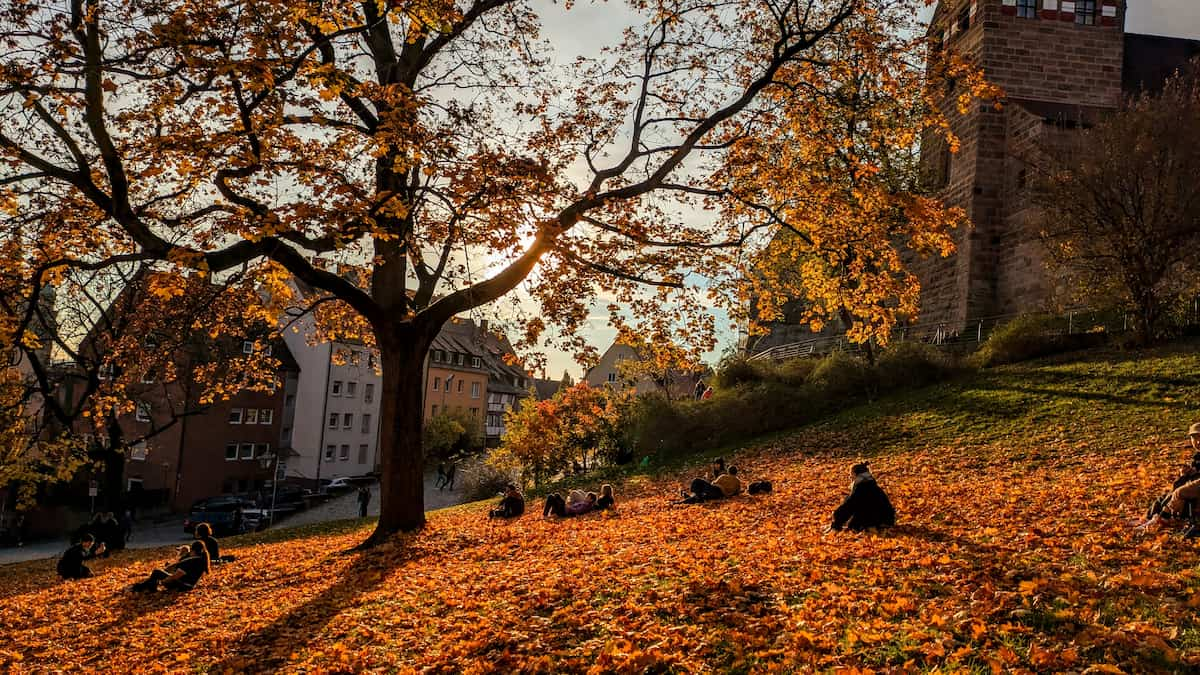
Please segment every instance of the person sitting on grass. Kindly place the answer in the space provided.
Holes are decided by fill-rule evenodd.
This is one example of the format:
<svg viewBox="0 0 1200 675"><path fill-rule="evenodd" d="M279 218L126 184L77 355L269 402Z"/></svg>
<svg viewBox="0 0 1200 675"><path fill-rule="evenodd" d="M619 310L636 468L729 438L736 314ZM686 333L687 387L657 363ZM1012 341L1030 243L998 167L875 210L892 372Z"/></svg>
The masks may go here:
<svg viewBox="0 0 1200 675"><path fill-rule="evenodd" d="M203 542L208 553L210 562L214 564L234 561L235 557L231 555L221 555L218 541L213 535L211 525L207 523L199 523L193 531L195 540Z"/></svg>
<svg viewBox="0 0 1200 675"><path fill-rule="evenodd" d="M566 502L562 495L556 492L551 492L546 499L543 510L543 519L553 515L559 517L566 517Z"/></svg>
<svg viewBox="0 0 1200 675"><path fill-rule="evenodd" d="M136 591L151 592L159 590L160 583L163 589L183 591L192 590L203 575L210 570L210 561L207 549L203 541L197 540L192 542L187 556L180 559L165 569L155 569L146 580L134 584L132 588Z"/></svg>
<svg viewBox="0 0 1200 675"><path fill-rule="evenodd" d="M1192 424L1188 433L1192 448L1196 451L1193 456L1190 463L1183 466L1180 472L1173 482L1172 488L1154 501L1149 508L1146 514L1145 519L1138 527L1142 529L1150 529L1152 522L1156 528L1162 522L1160 516L1176 496L1176 492L1190 483L1200 480L1200 423ZM1186 506L1189 499L1183 498L1181 506Z"/></svg>
<svg viewBox="0 0 1200 675"><path fill-rule="evenodd" d="M598 510L605 510L615 508L615 502L613 489L610 484L602 484L600 495L596 502L595 507Z"/></svg>
<svg viewBox="0 0 1200 675"><path fill-rule="evenodd" d="M895 511L886 494L878 485L866 462L859 462L852 467L853 480L850 493L835 511L831 525L825 531L839 531L844 528L853 531L861 531L872 528L891 526L895 525Z"/></svg>
<svg viewBox="0 0 1200 675"><path fill-rule="evenodd" d="M518 517L523 514L525 506L525 501L523 496L514 483L509 483L506 487L504 495L499 503L497 508L489 511L489 518L501 518L505 519Z"/></svg>
<svg viewBox="0 0 1200 675"><path fill-rule="evenodd" d="M57 563L57 572L63 579L79 579L91 577L93 571L83 562L104 553L106 548L103 542L96 545L96 537L90 533L84 533L79 542L67 549Z"/></svg>
<svg viewBox="0 0 1200 675"><path fill-rule="evenodd" d="M701 478L694 479L690 486L690 491L684 491L681 503L686 504L695 504L736 495L741 492L741 483L737 476L737 468L731 466L728 471L720 474L711 483Z"/></svg>
<svg viewBox="0 0 1200 675"><path fill-rule="evenodd" d="M597 495L592 492L585 492L581 490L572 490L568 495L566 507L566 515L571 516L581 515L589 512L594 509L597 499Z"/></svg>

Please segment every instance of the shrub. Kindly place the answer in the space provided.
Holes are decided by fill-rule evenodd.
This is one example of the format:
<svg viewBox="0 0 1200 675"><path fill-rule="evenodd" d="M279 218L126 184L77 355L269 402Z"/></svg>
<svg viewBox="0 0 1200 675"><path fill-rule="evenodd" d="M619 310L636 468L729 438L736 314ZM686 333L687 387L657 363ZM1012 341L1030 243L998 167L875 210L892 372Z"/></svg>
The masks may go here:
<svg viewBox="0 0 1200 675"><path fill-rule="evenodd" d="M464 461L460 469L464 493L471 500L489 499L501 493L509 482L520 482L520 476L515 472L510 463L506 462L501 451L495 451L485 456L475 456Z"/></svg>
<svg viewBox="0 0 1200 675"><path fill-rule="evenodd" d="M862 359L843 352L833 352L818 362L809 377L808 382L819 389L827 399L840 400L847 400L866 394L870 381L870 371Z"/></svg>
<svg viewBox="0 0 1200 675"><path fill-rule="evenodd" d="M889 347L880 354L873 369L874 385L877 392L883 393L908 387L912 388L926 386L945 379L954 373L957 368L954 360L943 351L931 345L907 342L900 342Z"/></svg>
<svg viewBox="0 0 1200 675"><path fill-rule="evenodd" d="M717 369L713 381L716 389L730 389L746 383L756 382L762 380L762 374L754 362L742 356L733 355L723 358Z"/></svg>
<svg viewBox="0 0 1200 675"><path fill-rule="evenodd" d="M775 379L781 383L793 386L801 386L808 380L820 360L812 358L796 358L774 365Z"/></svg>
<svg viewBox="0 0 1200 675"><path fill-rule="evenodd" d="M1044 356L1101 344L1105 338L1103 333L1089 334L1065 335L1053 317L1042 315L1026 315L1013 320L997 328L979 350L969 357L968 363L978 368L1014 363Z"/></svg>

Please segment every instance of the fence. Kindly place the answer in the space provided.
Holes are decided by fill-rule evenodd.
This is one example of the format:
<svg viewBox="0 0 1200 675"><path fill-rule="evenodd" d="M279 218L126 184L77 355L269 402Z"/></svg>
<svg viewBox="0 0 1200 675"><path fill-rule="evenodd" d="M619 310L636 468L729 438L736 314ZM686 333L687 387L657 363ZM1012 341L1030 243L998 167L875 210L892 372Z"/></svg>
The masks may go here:
<svg viewBox="0 0 1200 675"><path fill-rule="evenodd" d="M891 335L891 342L919 342L941 346L965 345L969 346L984 342L1000 326L1026 314L1007 314L970 319L963 322L929 322L897 327ZM1069 334L1094 332L1121 333L1131 330L1133 326L1132 316L1125 310L1105 310L1089 308L1076 308L1059 315L1046 315L1049 323L1048 333ZM768 360L779 361L823 355L837 351L854 353L860 351L862 345L849 341L844 334L817 337L775 346L751 355L749 360ZM1192 304L1193 326L1200 318L1200 298Z"/></svg>

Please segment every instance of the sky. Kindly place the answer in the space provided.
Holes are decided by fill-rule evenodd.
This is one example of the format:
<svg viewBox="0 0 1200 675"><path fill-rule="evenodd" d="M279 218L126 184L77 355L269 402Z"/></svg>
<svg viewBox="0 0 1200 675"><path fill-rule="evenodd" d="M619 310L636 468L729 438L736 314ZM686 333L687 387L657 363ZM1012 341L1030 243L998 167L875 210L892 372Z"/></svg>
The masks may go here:
<svg viewBox="0 0 1200 675"><path fill-rule="evenodd" d="M628 10L624 3L581 0L568 10L561 1L536 0L543 22L543 37L551 43L558 63L566 63L579 56L598 56L602 48L619 40L623 28L637 20L637 16ZM1200 0L1128 0L1127 32L1200 39ZM593 317L584 335L590 343L602 352L615 337L615 331L608 327L605 311L593 311ZM578 379L583 371L568 353L546 348L548 378L557 379L567 370ZM715 361L725 349L735 342L737 336L733 331L721 330L721 345L709 356ZM932 14L932 6L922 11L926 17ZM723 326L729 322L719 316L718 325Z"/></svg>

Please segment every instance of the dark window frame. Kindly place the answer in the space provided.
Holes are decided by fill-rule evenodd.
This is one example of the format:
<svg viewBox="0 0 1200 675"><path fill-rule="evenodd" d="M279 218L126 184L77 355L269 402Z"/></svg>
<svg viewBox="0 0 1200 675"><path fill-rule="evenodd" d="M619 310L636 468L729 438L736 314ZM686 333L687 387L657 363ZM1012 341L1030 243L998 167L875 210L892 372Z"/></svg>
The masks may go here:
<svg viewBox="0 0 1200 675"><path fill-rule="evenodd" d="M1041 0L1016 0L1017 17L1034 19L1038 18L1038 5Z"/></svg>
<svg viewBox="0 0 1200 675"><path fill-rule="evenodd" d="M1098 19L1100 7L1100 3L1095 0L1076 0L1075 5L1075 23L1078 25L1086 25L1093 26L1099 24Z"/></svg>

